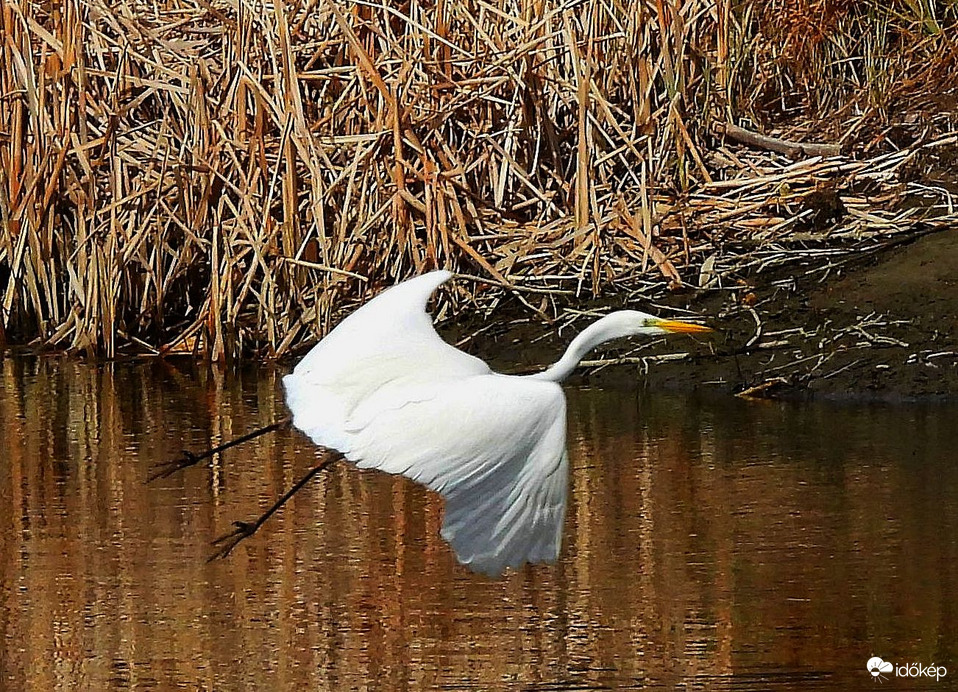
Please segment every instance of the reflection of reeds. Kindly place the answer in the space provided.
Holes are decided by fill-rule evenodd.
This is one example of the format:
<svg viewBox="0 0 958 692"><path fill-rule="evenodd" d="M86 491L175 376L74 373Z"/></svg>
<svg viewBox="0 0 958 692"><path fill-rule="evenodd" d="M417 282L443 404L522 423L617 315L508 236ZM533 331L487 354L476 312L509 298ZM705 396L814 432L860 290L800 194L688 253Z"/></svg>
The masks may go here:
<svg viewBox="0 0 958 692"><path fill-rule="evenodd" d="M457 266L513 286L534 274L581 291L645 275L676 281L715 247L703 228L714 224L740 238L773 227L789 195L779 189L739 200L740 179L719 190L727 199L713 205L710 188L687 209L681 195L726 177L723 165L762 178L779 164L709 159L706 114L761 116L772 102L788 102L788 115L851 107L829 99L868 87L855 128L864 128L901 89L899 77L917 80L955 57L946 36L955 23L954 8L933 3L824 3L796 0L768 4L665 0L635 3L586 1L569 7L550 0L393 5L368 3L232 4L172 0L160 3L67 0L60 4L4 0L0 23L0 329L21 340L113 355L122 343L153 351L204 350L216 358L245 351L282 355L303 337L324 332L335 306L354 300L368 287L437 265ZM810 171L793 185L791 199L821 181Z"/></svg>
<svg viewBox="0 0 958 692"><path fill-rule="evenodd" d="M571 497L561 562L489 580L460 567L438 534L442 508L438 497L404 479L341 465L309 487L227 561L206 564L209 542L235 519L254 515L314 463L313 446L289 431L258 439L205 467L147 486L149 468L187 446L216 442L277 416L274 377L204 377L202 368L179 372L158 361L132 366L0 360L0 431L0 657L3 689L48 690L155 688L282 689L426 688L460 686L492 689L573 683L584 686L736 687L741 677L822 671L865 673L855 651L867 641L896 646L903 659L955 660L958 634L950 605L958 588L951 565L958 559L957 468L952 464L947 412L814 407L775 407L631 397L620 392L570 392Z"/></svg>

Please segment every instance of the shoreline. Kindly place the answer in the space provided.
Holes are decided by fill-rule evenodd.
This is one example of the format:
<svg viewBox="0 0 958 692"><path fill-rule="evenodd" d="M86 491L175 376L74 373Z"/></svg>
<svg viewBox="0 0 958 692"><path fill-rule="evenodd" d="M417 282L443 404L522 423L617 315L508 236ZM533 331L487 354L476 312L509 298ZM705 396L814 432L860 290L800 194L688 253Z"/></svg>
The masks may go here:
<svg viewBox="0 0 958 692"><path fill-rule="evenodd" d="M621 295L562 309L551 326L515 298L498 305L490 318L465 306L436 325L445 340L487 361L494 370L509 374L530 374L557 360L573 337L595 318L619 308L638 309L669 317L702 321L717 330L711 338L680 335L607 344L590 354L567 382L574 385L633 390L638 388L675 392L706 392L712 395L785 400L825 400L846 402L943 403L958 401L958 227L906 237L885 250L852 254L823 280L793 263L774 271L741 278L730 288L704 290L686 286L649 298L628 299ZM160 356L144 353L108 358L78 358L95 364L149 360L205 362L186 352ZM0 357L78 357L73 353L10 345L0 351ZM311 345L270 365L287 371ZM254 361L242 358L224 367L242 370ZM208 367L224 366L205 361Z"/></svg>
<svg viewBox="0 0 958 692"><path fill-rule="evenodd" d="M598 312L627 307L678 317L697 315L718 331L712 339L680 337L613 344L589 355L587 363L570 378L572 383L610 387L633 387L685 391L705 390L733 395L775 399L911 402L926 401L958 401L958 229L952 228L910 238L897 246L863 257L851 258L824 281L795 276L795 267L788 267L766 277L754 276L735 288L717 291L678 289L656 302L676 312L610 300ZM474 337L463 336L469 330L441 329L450 341L483 358L504 372L528 372L555 360L570 339L592 319L584 316L560 334L533 320L514 320L498 326L471 320Z"/></svg>

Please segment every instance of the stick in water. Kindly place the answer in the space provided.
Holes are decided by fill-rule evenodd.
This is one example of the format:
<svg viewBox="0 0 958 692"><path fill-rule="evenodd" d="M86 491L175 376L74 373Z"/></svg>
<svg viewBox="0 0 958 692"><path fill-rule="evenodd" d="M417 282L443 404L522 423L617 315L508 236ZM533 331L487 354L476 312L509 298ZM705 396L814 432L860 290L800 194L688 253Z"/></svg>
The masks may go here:
<svg viewBox="0 0 958 692"><path fill-rule="evenodd" d="M148 478L148 482L167 477L183 469L191 467L201 461L227 449L268 433L278 430L287 426L291 423L291 417L287 417L276 422L253 431L245 435L217 446L199 454L186 450L182 451L183 456L157 466Z"/></svg>
<svg viewBox="0 0 958 692"><path fill-rule="evenodd" d="M273 514L278 510L313 477L336 461L343 458L342 454L333 450L328 450L322 462L311 470L293 486L271 507L257 519L252 522L237 521L233 522L234 530L230 533L220 537L212 543L219 548L210 556L209 561L226 558L241 541L253 535L266 521Z"/></svg>

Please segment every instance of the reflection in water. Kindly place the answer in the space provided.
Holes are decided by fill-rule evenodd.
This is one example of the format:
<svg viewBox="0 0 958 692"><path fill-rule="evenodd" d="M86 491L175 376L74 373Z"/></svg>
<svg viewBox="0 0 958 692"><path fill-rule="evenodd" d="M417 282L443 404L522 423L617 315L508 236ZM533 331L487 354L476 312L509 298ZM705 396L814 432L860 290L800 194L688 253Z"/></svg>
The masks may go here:
<svg viewBox="0 0 958 692"><path fill-rule="evenodd" d="M230 373L158 363L96 366L55 359L23 360L0 359L0 688L15 690L125 689L129 688L310 689L466 687L470 688L658 685L691 689L867 688L873 684L864 664L874 654L891 661L944 665L958 677L958 472L953 451L958 440L954 408L800 406L601 391L569 391L572 488L562 559L558 565L530 567L495 582L461 568L438 535L442 508L436 496L403 479L341 466L306 489L227 561L206 564L210 541L237 519L252 518L311 466L316 450L296 432L281 432L214 458L212 464L145 486L149 468L187 448L203 448L284 416L276 373ZM932 680L917 686L944 689Z"/></svg>

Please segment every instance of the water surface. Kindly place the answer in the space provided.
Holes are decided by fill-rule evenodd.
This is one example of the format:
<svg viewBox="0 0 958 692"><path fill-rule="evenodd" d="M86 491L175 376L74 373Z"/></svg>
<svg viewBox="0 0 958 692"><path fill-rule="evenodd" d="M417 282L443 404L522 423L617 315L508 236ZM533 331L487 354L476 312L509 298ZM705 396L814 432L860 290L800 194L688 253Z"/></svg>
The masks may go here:
<svg viewBox="0 0 958 692"><path fill-rule="evenodd" d="M940 682L889 677L886 689L947 689L958 675L958 409L953 407L801 405L700 398L631 391L568 390L572 487L562 558L556 566L535 566L494 581L462 569L438 535L443 508L436 496L406 480L340 465L310 485L226 561L206 563L212 539L228 531L233 520L253 518L315 463L315 449L295 432L279 432L216 457L209 464L147 486L149 469L186 448L201 449L286 415L278 392L280 372L259 370L236 374L161 362L93 366L64 359L3 359L0 370L0 690L198 689L575 689L639 687L754 690L875 689L864 662L875 654L895 663L936 663L952 671Z"/></svg>

